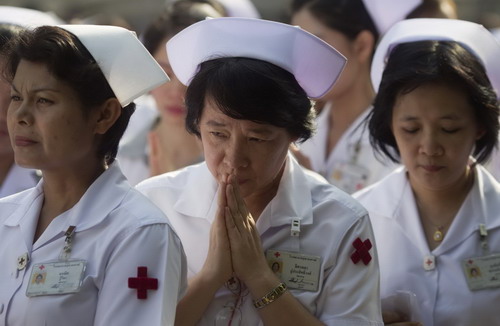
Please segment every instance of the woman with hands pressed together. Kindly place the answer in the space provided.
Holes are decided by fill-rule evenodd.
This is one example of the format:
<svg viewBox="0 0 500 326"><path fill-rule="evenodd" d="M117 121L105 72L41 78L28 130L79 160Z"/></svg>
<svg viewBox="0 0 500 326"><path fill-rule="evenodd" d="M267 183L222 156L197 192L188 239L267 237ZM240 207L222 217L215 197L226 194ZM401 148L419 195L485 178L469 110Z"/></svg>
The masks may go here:
<svg viewBox="0 0 500 326"><path fill-rule="evenodd" d="M314 128L314 113L310 98L318 98L331 88L345 64L343 56L321 40L297 27L263 20L238 18L216 18L193 24L167 42L169 61L178 79L186 85L187 129L201 139L206 162L146 180L137 187L165 212L183 243L187 258L189 286L186 294L177 307L176 325L381 325L380 307L378 295L378 264L368 217L365 210L350 197L313 172L304 170L288 152L290 144L310 138Z"/></svg>

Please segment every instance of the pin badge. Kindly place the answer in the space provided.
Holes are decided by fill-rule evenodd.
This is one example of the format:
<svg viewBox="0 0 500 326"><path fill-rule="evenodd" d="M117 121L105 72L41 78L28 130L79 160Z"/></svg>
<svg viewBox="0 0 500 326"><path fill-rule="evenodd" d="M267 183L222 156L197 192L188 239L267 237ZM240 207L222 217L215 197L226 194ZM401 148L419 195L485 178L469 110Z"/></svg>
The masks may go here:
<svg viewBox="0 0 500 326"><path fill-rule="evenodd" d="M24 269L26 267L29 260L29 257L27 252L23 254L19 256L18 255L17 262L17 269L20 270Z"/></svg>

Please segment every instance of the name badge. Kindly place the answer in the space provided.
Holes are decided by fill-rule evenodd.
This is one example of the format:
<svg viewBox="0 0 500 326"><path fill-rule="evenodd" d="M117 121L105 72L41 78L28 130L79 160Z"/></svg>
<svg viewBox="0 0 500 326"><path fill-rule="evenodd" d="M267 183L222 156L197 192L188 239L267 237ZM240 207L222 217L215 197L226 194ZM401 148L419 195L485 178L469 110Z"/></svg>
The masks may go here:
<svg viewBox="0 0 500 326"><path fill-rule="evenodd" d="M472 291L490 288L500 287L500 254L493 254L493 255L471 258L464 260L462 264L469 289Z"/></svg>
<svg viewBox="0 0 500 326"><path fill-rule="evenodd" d="M78 292L81 286L86 266L86 262L82 260L73 260L71 261L61 261L39 264L35 264L32 269L26 293L28 297L74 293Z"/></svg>
<svg viewBox="0 0 500 326"><path fill-rule="evenodd" d="M331 175L329 179L330 182L348 193L353 193L365 187L367 183L370 174L369 170L362 166L357 165L353 163L337 163L334 167Z"/></svg>
<svg viewBox="0 0 500 326"><path fill-rule="evenodd" d="M321 262L321 257L277 250L267 250L266 255L267 260L270 267L277 276L286 284L288 288L309 291L318 291Z"/></svg>

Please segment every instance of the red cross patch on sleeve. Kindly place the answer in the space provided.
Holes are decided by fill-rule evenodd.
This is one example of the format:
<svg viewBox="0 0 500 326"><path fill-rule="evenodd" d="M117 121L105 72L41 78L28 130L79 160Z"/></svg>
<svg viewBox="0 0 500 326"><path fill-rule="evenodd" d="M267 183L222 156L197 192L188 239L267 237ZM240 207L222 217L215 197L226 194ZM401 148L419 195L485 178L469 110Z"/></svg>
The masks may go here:
<svg viewBox="0 0 500 326"><path fill-rule="evenodd" d="M371 241L367 238L364 242L359 238L360 237L356 238L352 244L355 249L355 251L350 257L354 264L356 264L361 260L366 266L372 260L372 256L370 255L369 251L372 247Z"/></svg>
<svg viewBox="0 0 500 326"><path fill-rule="evenodd" d="M132 277L128 278L128 287L132 289L137 289L137 299L147 299L147 290L158 290L158 279L154 278L147 278L147 267L142 266L138 268L138 273L137 277Z"/></svg>

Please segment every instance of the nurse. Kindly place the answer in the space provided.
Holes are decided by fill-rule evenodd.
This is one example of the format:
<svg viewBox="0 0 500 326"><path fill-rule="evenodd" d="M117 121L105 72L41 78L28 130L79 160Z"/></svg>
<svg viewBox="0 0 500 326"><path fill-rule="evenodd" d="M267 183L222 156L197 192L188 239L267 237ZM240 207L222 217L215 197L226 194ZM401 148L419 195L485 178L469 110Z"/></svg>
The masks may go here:
<svg viewBox="0 0 500 326"><path fill-rule="evenodd" d="M438 4L438 0L352 0L348 1L338 0L316 0L308 1L294 0L292 10L292 25L298 25L332 45L347 57L347 65L335 87L320 99L325 104L317 119L318 129L316 134L300 146L300 152L295 153L302 164L321 174L330 182L348 193L352 193L379 180L391 172L397 165L381 156L375 155L369 140L369 135L366 125L366 118L370 111L375 94L370 79L370 67L373 54L380 37L395 23L408 17L414 17L418 15L443 15L447 14Z"/></svg>
<svg viewBox="0 0 500 326"><path fill-rule="evenodd" d="M119 27L80 25L65 25L58 27L45 26L21 33L9 49L4 73L11 83L10 100L7 122L16 162L19 166L40 169L43 177L37 187L0 200L0 262L0 325L172 325L177 301L183 289L185 260L180 241L170 227L164 214L128 184L114 160L120 138L135 107L133 99L168 80L167 76L144 48L132 32Z"/></svg>
<svg viewBox="0 0 500 326"><path fill-rule="evenodd" d="M500 186L481 164L486 161L497 144L500 106L497 97L500 86L500 46L489 31L474 23L456 20L432 19L414 19L397 23L383 38L375 54L372 69L372 80L378 91L369 122L370 137L375 148L392 160L404 165L378 183L356 194L356 198L369 210L380 260L382 298L405 298L406 302L413 302L413 307L407 307L406 316L393 316L385 322L408 320L418 321L427 326L454 325L498 325L498 309L494 302L500 302ZM402 312L403 307L391 307Z"/></svg>
<svg viewBox="0 0 500 326"><path fill-rule="evenodd" d="M14 153L12 148L7 130L7 124L6 119L8 106L10 102L10 84L0 77L0 198L10 195L35 186L39 180L39 176L35 170L23 168L14 163ZM25 28L32 28L42 25L52 25L62 23L59 19L52 14L29 9L7 6L0 6L0 50L4 48L10 39L16 36ZM0 68L4 65L5 58L0 54Z"/></svg>
<svg viewBox="0 0 500 326"><path fill-rule="evenodd" d="M167 43L167 51L172 69L181 82L186 85L187 129L201 139L206 162L152 178L138 185L138 189L145 194L168 215L186 250L189 284L188 291L177 307L177 325L382 325L378 293L378 264L368 217L365 210L350 197L313 172L303 170L288 152L289 144L310 138L315 117L310 98L320 97L331 88L345 64L345 58L324 42L299 28L285 24L256 19L236 18L215 18L196 23L179 33Z"/></svg>

